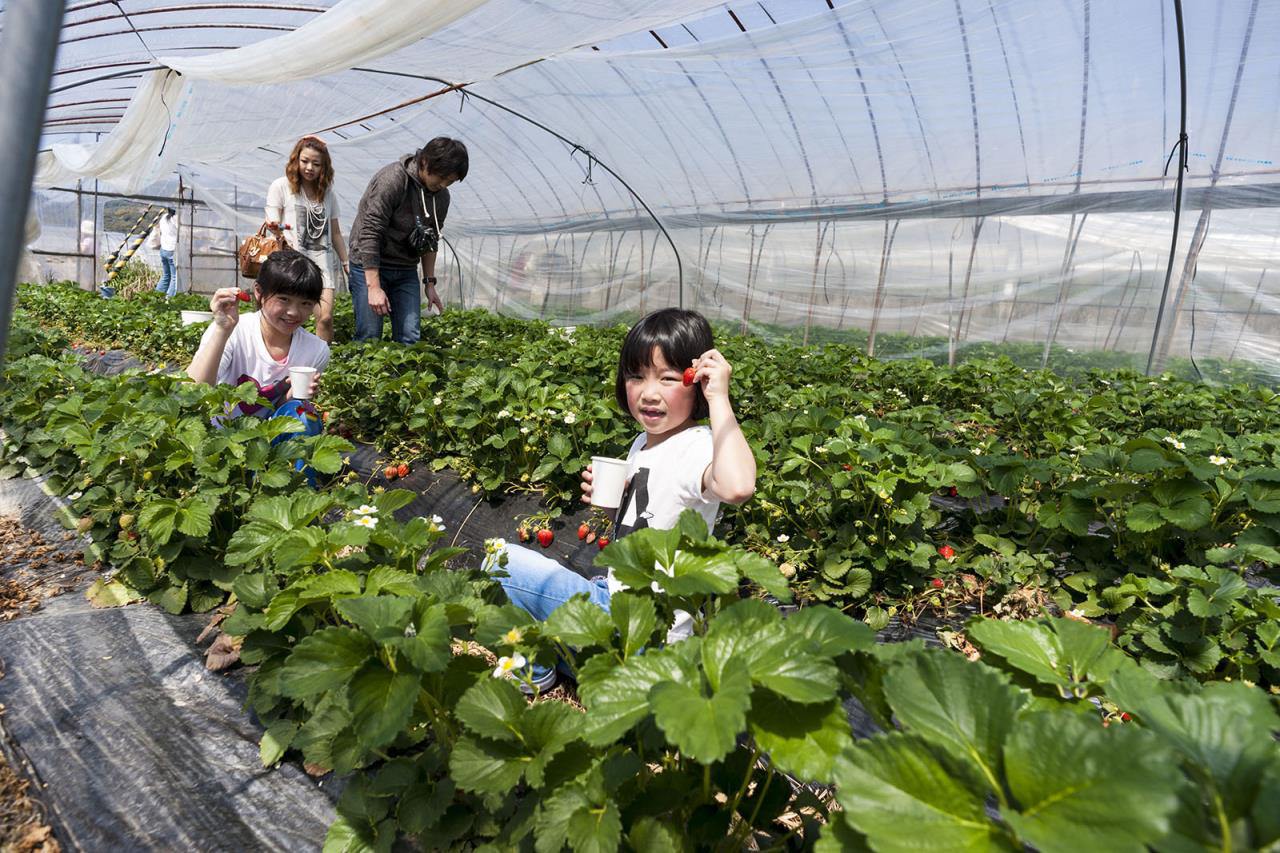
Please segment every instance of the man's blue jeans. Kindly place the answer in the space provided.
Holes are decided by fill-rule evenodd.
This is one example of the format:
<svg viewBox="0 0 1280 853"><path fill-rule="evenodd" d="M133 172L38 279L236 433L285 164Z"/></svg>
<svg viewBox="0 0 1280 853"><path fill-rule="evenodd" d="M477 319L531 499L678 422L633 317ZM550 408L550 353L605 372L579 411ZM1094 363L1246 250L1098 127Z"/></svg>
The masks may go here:
<svg viewBox="0 0 1280 853"><path fill-rule="evenodd" d="M393 342L414 345L420 338L422 287L417 267L409 268L383 267L379 269L381 286L389 300ZM373 312L368 303L368 288L363 267L353 262L349 266L349 287L352 298L355 318L355 341L381 340L384 317Z"/></svg>
<svg viewBox="0 0 1280 853"><path fill-rule="evenodd" d="M165 293L167 297L172 297L177 294L178 280L176 265L173 251L161 249L159 254L162 268L162 275L155 289L158 292Z"/></svg>
<svg viewBox="0 0 1280 853"><path fill-rule="evenodd" d="M543 554L521 546L509 544L504 549L508 563L502 568L509 575L498 579L512 603L524 610L540 621L548 618L554 610L578 593L586 593L591 601L608 613L610 609L610 595L605 578L586 579ZM491 560L485 567L490 571L498 570L497 560Z"/></svg>

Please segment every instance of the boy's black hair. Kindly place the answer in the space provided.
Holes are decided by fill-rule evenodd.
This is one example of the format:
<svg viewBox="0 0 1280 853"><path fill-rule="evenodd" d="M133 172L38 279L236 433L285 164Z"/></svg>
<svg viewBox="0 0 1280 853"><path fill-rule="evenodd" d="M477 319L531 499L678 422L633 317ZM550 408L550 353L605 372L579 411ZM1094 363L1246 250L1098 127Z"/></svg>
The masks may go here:
<svg viewBox="0 0 1280 853"><path fill-rule="evenodd" d="M469 166L469 156L466 146L459 140L441 136L431 140L416 154L419 167L425 166L432 175L442 178L454 177L459 182L466 178Z"/></svg>
<svg viewBox="0 0 1280 853"><path fill-rule="evenodd" d="M658 347L668 365L681 371L713 346L712 329L706 318L696 311L673 308L667 308L650 313L634 325L629 331L620 351L615 388L616 400L621 411L628 412L626 376L639 373L652 362L653 347ZM706 419L709 415L709 408L700 382L695 384L695 402L692 413L693 419Z"/></svg>
<svg viewBox="0 0 1280 853"><path fill-rule="evenodd" d="M262 264L257 278L261 302L274 295L288 295L319 303L323 292L323 282L322 275L316 263L304 255L291 249L282 249L271 253Z"/></svg>

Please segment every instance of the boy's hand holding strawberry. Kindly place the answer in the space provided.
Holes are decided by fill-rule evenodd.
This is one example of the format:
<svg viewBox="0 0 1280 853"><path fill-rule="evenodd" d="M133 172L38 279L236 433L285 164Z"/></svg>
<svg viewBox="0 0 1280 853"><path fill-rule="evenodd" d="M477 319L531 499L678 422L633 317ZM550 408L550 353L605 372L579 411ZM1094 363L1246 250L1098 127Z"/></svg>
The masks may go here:
<svg viewBox="0 0 1280 853"><path fill-rule="evenodd" d="M210 300L210 309L214 316L213 319L219 328L230 331L238 324L239 312L238 304L241 300L239 294L244 293L238 288L230 287L216 290Z"/></svg>

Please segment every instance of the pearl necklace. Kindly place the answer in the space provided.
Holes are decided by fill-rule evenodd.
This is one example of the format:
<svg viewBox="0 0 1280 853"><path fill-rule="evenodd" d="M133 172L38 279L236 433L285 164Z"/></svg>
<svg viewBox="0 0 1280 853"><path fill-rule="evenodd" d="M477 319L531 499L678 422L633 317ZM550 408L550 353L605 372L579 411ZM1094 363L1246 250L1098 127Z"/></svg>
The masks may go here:
<svg viewBox="0 0 1280 853"><path fill-rule="evenodd" d="M317 242L322 240L327 224L327 213L322 198L319 203L312 202L307 194L304 186L301 194L303 199L306 216L304 226L305 234L309 241Z"/></svg>

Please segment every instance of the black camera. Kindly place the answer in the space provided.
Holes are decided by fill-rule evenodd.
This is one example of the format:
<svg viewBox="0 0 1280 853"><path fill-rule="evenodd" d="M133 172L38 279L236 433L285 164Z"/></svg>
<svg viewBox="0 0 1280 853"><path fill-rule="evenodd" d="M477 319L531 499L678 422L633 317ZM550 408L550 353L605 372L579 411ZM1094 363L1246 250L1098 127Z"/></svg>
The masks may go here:
<svg viewBox="0 0 1280 853"><path fill-rule="evenodd" d="M419 254L435 253L438 251L439 235L434 223L425 223L419 215L415 213L415 226L407 237L408 244Z"/></svg>

